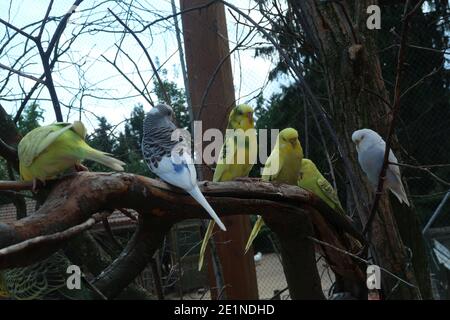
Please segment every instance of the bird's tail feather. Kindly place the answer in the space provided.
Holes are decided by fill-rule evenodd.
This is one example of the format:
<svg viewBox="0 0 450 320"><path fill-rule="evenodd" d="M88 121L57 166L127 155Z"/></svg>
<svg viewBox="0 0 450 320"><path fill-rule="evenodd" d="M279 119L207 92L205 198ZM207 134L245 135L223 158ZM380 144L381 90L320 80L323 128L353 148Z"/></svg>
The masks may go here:
<svg viewBox="0 0 450 320"><path fill-rule="evenodd" d="M244 255L247 253L251 246L254 240L258 234L260 230L264 224L264 222L261 216L258 216L258 218L252 230L246 245Z"/></svg>
<svg viewBox="0 0 450 320"><path fill-rule="evenodd" d="M206 253L206 248L212 235L212 232L214 228L215 224L216 223L212 220L211 220L208 225L201 247L199 256L198 271L201 271L203 266L205 251Z"/></svg>
<svg viewBox="0 0 450 320"><path fill-rule="evenodd" d="M403 202L408 206L410 206L410 203L407 196L403 185L400 179L398 184L397 182L395 185L390 185L389 188L393 194L397 197L400 203L404 203Z"/></svg>
<svg viewBox="0 0 450 320"><path fill-rule="evenodd" d="M125 163L108 155L109 154L91 148L87 153L86 158L85 156L86 159L94 161L104 165L114 170L119 171L124 171L124 167Z"/></svg>
<svg viewBox="0 0 450 320"><path fill-rule="evenodd" d="M206 200L205 198L197 186L187 192L208 212L208 213L214 220L217 224L221 230L226 231L226 227L225 226L220 219L213 209Z"/></svg>

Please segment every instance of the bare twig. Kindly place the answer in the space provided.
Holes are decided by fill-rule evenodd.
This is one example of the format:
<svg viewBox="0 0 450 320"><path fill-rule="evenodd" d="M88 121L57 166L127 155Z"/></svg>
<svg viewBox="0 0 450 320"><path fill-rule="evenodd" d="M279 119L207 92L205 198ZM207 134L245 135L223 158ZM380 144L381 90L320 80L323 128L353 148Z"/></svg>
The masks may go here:
<svg viewBox="0 0 450 320"><path fill-rule="evenodd" d="M78 225L69 228L63 231L55 233L48 235L39 236L8 246L4 248L0 249L0 257L11 255L15 253L19 252L33 246L39 245L43 245L49 242L61 242L74 236L92 227L93 225L102 220L110 214L109 212L103 212L101 213L95 214L84 222Z"/></svg>
<svg viewBox="0 0 450 320"><path fill-rule="evenodd" d="M1 63L0 64L0 68L2 68L12 72L26 78L28 78L32 80L40 83L42 84L46 83L41 79L37 78L31 75L30 75L18 70L16 70Z"/></svg>
<svg viewBox="0 0 450 320"><path fill-rule="evenodd" d="M320 240L310 236L307 236L307 238L316 243L322 245L329 247L341 253L349 256L355 259L360 262L362 262L368 265L372 265L373 263L360 257L359 256L347 251L337 247L329 243ZM379 265L380 270L381 270L400 281L405 284L411 287L416 288L418 288L416 286L399 277L393 273L386 269L380 266Z"/></svg>
<svg viewBox="0 0 450 320"><path fill-rule="evenodd" d="M165 102L169 105L171 105L171 102L170 97L165 89L164 83L163 82L158 73L158 71L155 65L146 48L142 42L133 30L116 15L113 11L108 8L108 10L121 25L129 32L138 43L144 52L151 66L160 86L164 96L165 100Z"/></svg>

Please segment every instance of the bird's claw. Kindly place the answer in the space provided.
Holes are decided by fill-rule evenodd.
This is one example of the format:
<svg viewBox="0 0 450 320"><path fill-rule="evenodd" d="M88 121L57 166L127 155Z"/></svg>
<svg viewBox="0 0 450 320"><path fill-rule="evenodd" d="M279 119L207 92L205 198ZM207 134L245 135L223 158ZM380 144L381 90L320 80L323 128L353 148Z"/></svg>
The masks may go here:
<svg viewBox="0 0 450 320"><path fill-rule="evenodd" d="M76 165L74 166L76 171L79 172L85 171L89 171L89 169L85 166L80 163L76 163L78 164L74 164Z"/></svg>
<svg viewBox="0 0 450 320"><path fill-rule="evenodd" d="M35 178L32 181L32 187L31 191L34 193L36 193L38 190L39 185L38 187L38 185L40 181L45 188L46 182L45 180L39 180Z"/></svg>

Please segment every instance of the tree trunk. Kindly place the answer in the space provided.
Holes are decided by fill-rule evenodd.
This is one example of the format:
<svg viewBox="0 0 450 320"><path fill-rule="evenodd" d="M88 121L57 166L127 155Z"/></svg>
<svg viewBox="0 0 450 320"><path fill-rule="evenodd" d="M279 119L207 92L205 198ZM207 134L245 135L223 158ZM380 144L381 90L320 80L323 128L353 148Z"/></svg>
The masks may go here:
<svg viewBox="0 0 450 320"><path fill-rule="evenodd" d="M358 212L363 226L367 222L374 190L367 180L358 163L357 156L351 137L353 131L364 127L371 128L385 136L390 119L389 109L385 101L389 101L389 95L384 84L375 42L376 30L369 30L366 26L367 15L366 10L369 5L376 4L374 0L366 0L331 2L326 3L316 0L293 1L294 11L308 39L312 43L324 69L325 79L328 92L330 110L343 150L351 161L352 170L356 175L358 185L352 191L360 205ZM415 212L404 206L395 206L396 215L387 197L383 196L380 201L378 210L369 232L374 256L376 263L411 283L420 287L420 291L401 283L397 286L397 280L383 273L382 286L385 296L395 299L412 299L431 298L428 265L422 237ZM413 268L409 267L410 262L405 249L404 243L413 251ZM396 216L403 219L396 221Z"/></svg>

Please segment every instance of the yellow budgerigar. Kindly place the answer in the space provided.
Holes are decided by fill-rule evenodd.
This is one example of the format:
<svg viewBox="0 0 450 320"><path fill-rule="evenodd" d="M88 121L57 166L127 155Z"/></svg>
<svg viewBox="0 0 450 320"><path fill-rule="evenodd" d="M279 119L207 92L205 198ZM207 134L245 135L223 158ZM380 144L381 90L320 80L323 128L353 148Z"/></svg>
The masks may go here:
<svg viewBox="0 0 450 320"><path fill-rule="evenodd" d="M294 128L286 128L279 133L275 146L266 162L266 163L262 172L262 179L265 181L273 181L293 185L297 185L297 181L300 174L303 155L303 150L300 143L298 133ZM245 248L245 253L247 252L260 230L264 224L261 216L259 216L253 228Z"/></svg>
<svg viewBox="0 0 450 320"><path fill-rule="evenodd" d="M59 174L72 167L79 165L82 160L86 159L95 161L118 171L124 171L123 166L125 163L110 156L108 154L90 147L85 141L86 130L82 122L76 120L73 124L67 123L56 123L49 125L36 128L29 132L25 136L20 142L18 146L19 165L21 179L27 181L34 181L38 180L43 181L55 177Z"/></svg>
<svg viewBox="0 0 450 320"><path fill-rule="evenodd" d="M241 177L247 177L252 168L256 158L257 147L256 132L254 128L253 115L253 108L248 105L242 104L234 107L229 116L228 125L227 129L232 129L226 137L220 153L213 177L213 181L217 182L224 181L229 181ZM199 261L199 270L203 269L202 268L207 245L211 237L213 229L215 225L215 221L210 221L201 246Z"/></svg>
<svg viewBox="0 0 450 320"><path fill-rule="evenodd" d="M316 195L320 198L329 206L337 212L344 214L346 214L340 202L337 194L335 190L332 186L323 176L317 168L313 161L309 159L304 158L302 161L301 166L300 176L298 182L298 186Z"/></svg>

